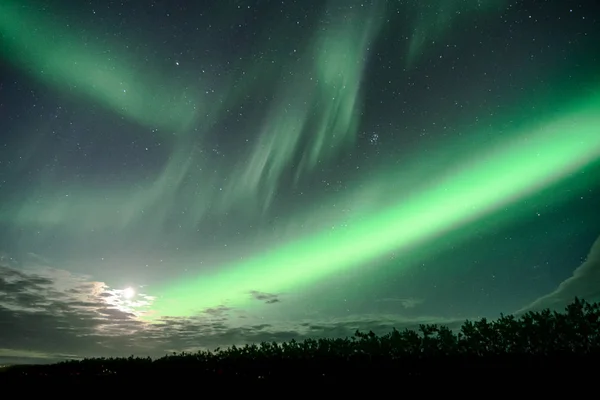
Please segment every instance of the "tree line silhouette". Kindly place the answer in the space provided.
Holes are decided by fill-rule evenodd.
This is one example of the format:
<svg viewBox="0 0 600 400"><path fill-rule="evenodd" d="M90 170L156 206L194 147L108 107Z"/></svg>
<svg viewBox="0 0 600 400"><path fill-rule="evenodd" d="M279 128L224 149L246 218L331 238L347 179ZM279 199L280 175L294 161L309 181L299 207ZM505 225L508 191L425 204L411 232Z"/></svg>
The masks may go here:
<svg viewBox="0 0 600 400"><path fill-rule="evenodd" d="M190 378L228 381L238 379L262 381L272 381L289 379L320 380L380 378L392 375L406 379L411 377L462 376L468 373L471 378L495 378L513 376L526 371L530 373L543 372L546 377L561 376L590 367L600 359L600 303L590 303L577 298L562 312L550 311L528 312L520 316L502 315L493 321L483 318L474 322L467 320L457 332L441 325L420 325L418 330L395 330L382 336L357 331L350 338L293 340L282 343L262 343L194 353L174 353L154 360L149 357L107 358L93 358L67 361L49 365L14 366L1 373L5 377L39 377L93 379L112 377L131 379L138 377L145 379Z"/></svg>

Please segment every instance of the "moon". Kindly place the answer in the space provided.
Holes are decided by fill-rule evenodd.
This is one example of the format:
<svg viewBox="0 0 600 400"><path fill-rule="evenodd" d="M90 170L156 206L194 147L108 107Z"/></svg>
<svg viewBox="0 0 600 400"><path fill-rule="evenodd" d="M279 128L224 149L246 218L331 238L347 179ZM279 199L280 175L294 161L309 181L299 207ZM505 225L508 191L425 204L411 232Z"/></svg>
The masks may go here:
<svg viewBox="0 0 600 400"><path fill-rule="evenodd" d="M128 287L124 289L122 294L126 299L130 299L134 297L135 295L135 291L133 288L129 287Z"/></svg>

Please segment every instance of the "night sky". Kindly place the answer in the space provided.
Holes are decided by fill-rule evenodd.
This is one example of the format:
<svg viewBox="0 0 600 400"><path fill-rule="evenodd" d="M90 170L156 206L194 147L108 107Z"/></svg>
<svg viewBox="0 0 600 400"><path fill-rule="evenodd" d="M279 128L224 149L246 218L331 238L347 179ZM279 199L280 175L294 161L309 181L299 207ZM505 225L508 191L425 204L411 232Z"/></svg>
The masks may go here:
<svg viewBox="0 0 600 400"><path fill-rule="evenodd" d="M200 1L100 0L0 0L0 363L52 361L69 357L155 355L253 342L351 335L357 328L381 333L425 323L459 324L466 319L544 308L561 309L576 296L600 302L600 3L596 1L434 0L427 1L341 0L204 0Z"/></svg>

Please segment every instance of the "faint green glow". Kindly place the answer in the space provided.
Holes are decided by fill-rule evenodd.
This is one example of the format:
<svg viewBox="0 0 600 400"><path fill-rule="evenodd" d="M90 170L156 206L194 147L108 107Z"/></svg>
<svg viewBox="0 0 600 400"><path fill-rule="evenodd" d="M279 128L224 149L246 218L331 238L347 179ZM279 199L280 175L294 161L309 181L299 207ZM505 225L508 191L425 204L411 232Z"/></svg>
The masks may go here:
<svg viewBox="0 0 600 400"><path fill-rule="evenodd" d="M431 46L453 27L457 21L464 20L476 13L500 12L505 7L508 2L505 0L430 0L426 1L414 1L416 12L415 23L412 34L409 40L409 46L406 61L407 67L412 67L423 54L427 46Z"/></svg>
<svg viewBox="0 0 600 400"><path fill-rule="evenodd" d="M61 187L52 191L48 189L32 194L27 200L14 205L16 209L0 211L0 220L11 220L23 226L31 225L46 226L68 226L74 231L88 231L92 229L116 228L122 229L143 219L147 213L153 213L154 218L159 225L170 211L166 205L175 205L174 188L180 188L193 159L183 149L174 152L174 160L166 164L161 174L152 181L139 183L136 190L132 190L130 185L116 184L121 187L113 187L109 190L88 189L75 186Z"/></svg>
<svg viewBox="0 0 600 400"><path fill-rule="evenodd" d="M511 134L504 145L488 148L470 149L471 158L448 170L426 188L399 203L375 213L350 221L345 229L329 230L280 247L235 265L225 266L217 272L199 277L193 281L174 283L160 292L155 308L159 315L188 316L208 307L224 303L234 305L247 303L251 289L268 292L286 291L344 271L393 250L402 254L431 239L477 220L509 204L531 195L574 173L600 157L600 97L598 95L544 124Z"/></svg>

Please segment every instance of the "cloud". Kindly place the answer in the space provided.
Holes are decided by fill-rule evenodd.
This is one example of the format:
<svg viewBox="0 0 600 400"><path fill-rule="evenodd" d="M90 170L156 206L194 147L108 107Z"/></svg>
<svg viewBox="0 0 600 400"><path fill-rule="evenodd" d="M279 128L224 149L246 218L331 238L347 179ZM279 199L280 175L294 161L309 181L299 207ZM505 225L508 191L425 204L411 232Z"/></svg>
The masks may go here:
<svg viewBox="0 0 600 400"><path fill-rule="evenodd" d="M39 363L52 362L69 358L136 355L158 357L174 351L192 351L267 341L279 342L319 337L350 337L356 330L367 331L371 330L379 334L387 333L392 329L414 328L423 323L441 323L458 327L462 321L432 317L422 318L405 318L400 315L358 315L341 318L307 318L293 322L257 319L245 310L235 309L222 305L206 309L197 316L186 318L162 317L150 323L140 318L152 308L153 297L140 292L132 299L124 298L122 290L112 289L102 282L93 281L90 277L74 275L66 271L44 267L28 271L6 263L0 267L0 363ZM270 304L280 301L278 295L254 291L249 294L255 299ZM404 301L409 307L416 302Z"/></svg>
<svg viewBox="0 0 600 400"><path fill-rule="evenodd" d="M45 355L45 359L64 358L66 354L75 357L107 352L112 346L106 346L105 342L110 338L114 338L113 342L121 342L122 348L126 349L132 339L128 334L141 329L141 323L137 317L138 310L143 309L150 299L143 296L129 303L124 300L118 291L111 290L102 282L84 281L85 277L74 276L65 271L47 269L41 269L34 272L21 270L3 264L0 268L0 342L3 348L2 358L10 357L9 351L15 352L13 357L23 358L23 352L33 352Z"/></svg>
<svg viewBox="0 0 600 400"><path fill-rule="evenodd" d="M204 309L203 313L214 316L215 317L224 317L226 316L228 312L232 310L232 308L224 306L225 305L220 305L220 306Z"/></svg>
<svg viewBox="0 0 600 400"><path fill-rule="evenodd" d="M378 302L393 303L401 306L402 307L406 309L410 309L415 307L421 304L425 301L423 299L411 298L383 298L377 300Z"/></svg>
<svg viewBox="0 0 600 400"><path fill-rule="evenodd" d="M590 251L586 259L582 265L575 269L572 276L561 283L554 291L535 300L530 304L515 312L517 314L549 308L554 310L561 311L577 297L593 302L600 301L600 236L592 246Z"/></svg>
<svg viewBox="0 0 600 400"><path fill-rule="evenodd" d="M263 301L267 304L272 304L277 303L281 301L278 295L276 294L272 294L256 291L251 291L250 293L253 298L257 300Z"/></svg>
<svg viewBox="0 0 600 400"><path fill-rule="evenodd" d="M53 355L32 351L28 351L8 349L0 348L0 368L5 365L26 363L39 364L47 363L56 360L62 360L77 359L77 357L70 354L59 354Z"/></svg>

